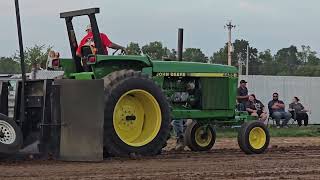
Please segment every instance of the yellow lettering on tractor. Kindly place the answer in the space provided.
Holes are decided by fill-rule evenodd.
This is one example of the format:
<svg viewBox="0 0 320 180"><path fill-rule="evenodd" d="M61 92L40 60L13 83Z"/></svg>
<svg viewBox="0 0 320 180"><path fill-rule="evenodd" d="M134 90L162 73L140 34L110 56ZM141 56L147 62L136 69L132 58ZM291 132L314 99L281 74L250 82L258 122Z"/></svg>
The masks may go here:
<svg viewBox="0 0 320 180"><path fill-rule="evenodd" d="M159 72L155 75L157 76L161 76L176 77L186 77L184 76L193 77L236 77L239 75L232 73L191 73L175 72Z"/></svg>

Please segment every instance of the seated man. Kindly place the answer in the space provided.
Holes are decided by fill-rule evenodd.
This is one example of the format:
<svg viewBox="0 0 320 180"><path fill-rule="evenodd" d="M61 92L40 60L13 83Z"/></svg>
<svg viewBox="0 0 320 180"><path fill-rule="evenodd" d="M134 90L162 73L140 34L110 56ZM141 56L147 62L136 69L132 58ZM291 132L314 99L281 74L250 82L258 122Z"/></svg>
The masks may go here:
<svg viewBox="0 0 320 180"><path fill-rule="evenodd" d="M254 116L260 118L258 119L264 122L267 118L267 115L265 111L265 108L261 101L257 100L254 94L250 94L249 97L249 101L247 101L246 105L246 109L251 116Z"/></svg>
<svg viewBox="0 0 320 180"><path fill-rule="evenodd" d="M76 52L77 56L82 57L82 53L81 51L83 46L88 46L93 47L95 46L94 43L92 30L91 25L88 25L86 29L87 34L80 42L80 43ZM104 52L103 53L107 55L108 53L107 48L117 49L121 49L121 50L125 51L125 48L115 43L111 42L106 34L102 33L100 33L100 36L103 48L104 48ZM91 53L95 54L96 53L95 50L94 49L96 48L92 48L94 51Z"/></svg>
<svg viewBox="0 0 320 180"><path fill-rule="evenodd" d="M281 125L281 127L283 127L288 128L287 124L291 117L291 114L287 112L285 112L285 106L283 102L284 101L279 100L278 97L279 96L278 93L273 93L273 100L272 100L268 103L268 107L269 111L271 117L275 119L276 121L277 128L280 128L280 120L283 119L284 119Z"/></svg>

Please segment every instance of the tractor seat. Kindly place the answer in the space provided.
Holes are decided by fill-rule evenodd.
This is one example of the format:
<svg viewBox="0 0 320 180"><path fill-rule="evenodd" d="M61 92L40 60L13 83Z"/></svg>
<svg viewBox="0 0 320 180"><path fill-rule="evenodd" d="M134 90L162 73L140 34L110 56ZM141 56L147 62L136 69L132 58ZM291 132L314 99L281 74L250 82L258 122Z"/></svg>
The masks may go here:
<svg viewBox="0 0 320 180"><path fill-rule="evenodd" d="M92 47L88 46L90 45L86 45L81 47L81 51L82 57L86 58L87 57L90 55L94 54L92 50Z"/></svg>
<svg viewBox="0 0 320 180"><path fill-rule="evenodd" d="M93 47L88 45L85 45L81 47L81 55L82 53L81 61L83 68L85 72L90 72L92 71L91 66L87 64L88 60L88 58L89 56L94 54L93 49Z"/></svg>

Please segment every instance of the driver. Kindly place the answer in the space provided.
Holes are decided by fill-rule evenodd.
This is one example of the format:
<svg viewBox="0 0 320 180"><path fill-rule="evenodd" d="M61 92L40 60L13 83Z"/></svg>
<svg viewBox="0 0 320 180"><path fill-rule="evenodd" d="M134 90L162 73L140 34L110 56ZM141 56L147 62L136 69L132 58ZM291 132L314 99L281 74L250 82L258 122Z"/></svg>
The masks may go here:
<svg viewBox="0 0 320 180"><path fill-rule="evenodd" d="M82 38L84 39L81 40L77 50L76 53L77 56L82 57L81 50L81 49L83 46L87 46L94 47L94 43L92 30L91 25L88 25L86 28L87 35ZM108 54L107 48L108 48L117 49L115 50L121 49L122 51L126 51L126 49L124 47L110 41L107 35L103 33L100 33L100 37L102 42L102 45L104 49L104 54ZM97 52L93 52L94 54Z"/></svg>

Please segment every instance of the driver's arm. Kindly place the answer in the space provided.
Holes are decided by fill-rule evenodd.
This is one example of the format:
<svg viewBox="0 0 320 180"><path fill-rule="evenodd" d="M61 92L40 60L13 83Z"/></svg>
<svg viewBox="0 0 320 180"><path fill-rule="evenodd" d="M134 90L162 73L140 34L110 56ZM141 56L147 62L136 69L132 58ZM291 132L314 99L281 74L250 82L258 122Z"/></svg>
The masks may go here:
<svg viewBox="0 0 320 180"><path fill-rule="evenodd" d="M118 50L117 49L125 50L125 47L122 46L115 43L111 42L111 45L108 47L110 48Z"/></svg>
<svg viewBox="0 0 320 180"><path fill-rule="evenodd" d="M116 49L116 50L120 49L124 51L126 51L125 47L122 46L112 42L108 37L108 36L103 33L101 33L101 38L102 42L104 45L105 46L109 48Z"/></svg>

